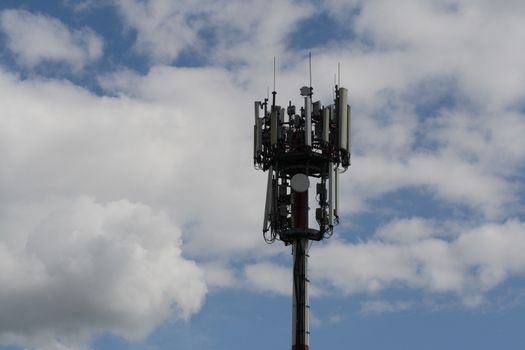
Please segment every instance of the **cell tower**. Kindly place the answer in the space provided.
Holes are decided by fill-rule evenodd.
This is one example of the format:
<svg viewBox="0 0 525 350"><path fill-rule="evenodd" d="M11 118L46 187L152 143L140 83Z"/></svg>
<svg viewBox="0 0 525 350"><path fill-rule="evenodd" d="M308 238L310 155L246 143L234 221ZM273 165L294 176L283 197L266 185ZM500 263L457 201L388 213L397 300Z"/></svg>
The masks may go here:
<svg viewBox="0 0 525 350"><path fill-rule="evenodd" d="M254 150L254 164L256 169L268 171L266 202L264 212L263 235L266 242L271 243L278 239L286 245L292 245L293 263L292 350L309 350L309 342L308 253L311 241L320 241L332 235L334 225L339 223L338 206L338 173L346 171L350 164L350 132L351 118L347 89L336 85L334 103L325 107L318 101L312 102L313 90L311 83L311 56L310 58L310 86L305 86L300 89L300 94L304 99L304 105L299 110L290 102L286 108L276 105L275 76L275 58L274 62L274 88L271 105L269 105L269 96L262 101L255 101ZM309 227L309 194L311 178L316 184L315 188L317 203L315 210L316 228Z"/></svg>

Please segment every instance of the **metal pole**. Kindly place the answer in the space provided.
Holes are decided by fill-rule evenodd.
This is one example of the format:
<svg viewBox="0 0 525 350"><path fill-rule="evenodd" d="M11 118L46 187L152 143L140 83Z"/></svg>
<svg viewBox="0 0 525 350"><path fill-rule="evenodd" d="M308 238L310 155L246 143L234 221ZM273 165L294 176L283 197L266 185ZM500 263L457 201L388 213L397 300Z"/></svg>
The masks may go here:
<svg viewBox="0 0 525 350"><path fill-rule="evenodd" d="M293 301L292 324L292 350L309 350L309 314L308 285L308 247L309 242L307 238L299 238L294 240L293 245L293 257L294 261L293 268ZM292 190L292 216L294 227L308 229L308 191L302 192L297 192Z"/></svg>

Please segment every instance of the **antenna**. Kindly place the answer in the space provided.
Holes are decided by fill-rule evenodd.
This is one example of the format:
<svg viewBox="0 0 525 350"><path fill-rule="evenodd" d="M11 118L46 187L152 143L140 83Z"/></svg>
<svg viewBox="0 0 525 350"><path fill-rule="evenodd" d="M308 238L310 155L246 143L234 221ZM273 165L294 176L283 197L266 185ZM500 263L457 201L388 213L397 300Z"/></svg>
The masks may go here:
<svg viewBox="0 0 525 350"><path fill-rule="evenodd" d="M276 87L276 58L274 55L273 64L273 90L275 93Z"/></svg>
<svg viewBox="0 0 525 350"><path fill-rule="evenodd" d="M338 62L338 86L340 86L340 62Z"/></svg>
<svg viewBox="0 0 525 350"><path fill-rule="evenodd" d="M276 59L274 55L273 66L273 80L272 103L272 113L275 108L276 96L275 86L276 74Z"/></svg>
<svg viewBox="0 0 525 350"><path fill-rule="evenodd" d="M310 51L309 56L309 86L303 86L299 91L305 102L304 107L297 108L291 102L285 108L275 105L276 61L274 56L274 85L272 110L262 118L255 111L254 142L254 164L256 168L268 172L267 188L263 222L263 237L268 244L278 240L292 247L293 262L292 350L309 349L309 313L310 307L308 297L308 251L311 241L320 241L331 236L335 225L339 223L340 211L338 203L339 168L347 169L350 165L350 108L348 104L348 89L336 85L333 105L323 106L317 102L312 105L312 72ZM310 228L309 217L309 191L315 191L318 199L315 203L315 223ZM337 73L340 84L340 62ZM285 122L285 110L290 118ZM334 86L337 80L334 73ZM267 93L269 98L269 87Z"/></svg>
<svg viewBox="0 0 525 350"><path fill-rule="evenodd" d="M309 80L310 94L312 90L312 76L311 59L311 52L309 52Z"/></svg>

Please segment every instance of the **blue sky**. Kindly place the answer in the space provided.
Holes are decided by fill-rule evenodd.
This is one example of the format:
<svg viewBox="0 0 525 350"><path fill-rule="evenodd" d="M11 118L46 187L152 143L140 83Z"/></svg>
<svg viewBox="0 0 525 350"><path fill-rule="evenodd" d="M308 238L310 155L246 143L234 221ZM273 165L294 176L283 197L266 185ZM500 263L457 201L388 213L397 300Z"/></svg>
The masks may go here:
<svg viewBox="0 0 525 350"><path fill-rule="evenodd" d="M266 174L252 169L253 101L263 98L273 83L273 56L277 57L277 103L300 102L299 88L308 83L308 55L311 51L314 97L329 105L337 66L341 62L341 84L348 88L353 112L352 167L341 178L342 221L330 240L312 245L310 256L312 323L311 348L410 349L521 349L525 339L521 326L525 320L525 223L524 209L525 119L525 6L522 1L410 0L245 1L67 0L59 1L3 1L0 5L0 308L0 350L37 349L242 349L290 348L291 334L291 254L283 244L265 245L261 231Z"/></svg>

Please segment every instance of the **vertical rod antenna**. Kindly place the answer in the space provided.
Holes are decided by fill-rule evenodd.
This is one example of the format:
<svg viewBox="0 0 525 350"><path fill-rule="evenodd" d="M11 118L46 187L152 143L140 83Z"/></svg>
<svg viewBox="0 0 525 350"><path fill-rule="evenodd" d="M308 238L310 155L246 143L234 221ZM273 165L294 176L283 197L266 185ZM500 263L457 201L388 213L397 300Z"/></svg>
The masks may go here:
<svg viewBox="0 0 525 350"><path fill-rule="evenodd" d="M338 62L338 86L340 86L340 62Z"/></svg>
<svg viewBox="0 0 525 350"><path fill-rule="evenodd" d="M312 76L311 59L311 52L309 52L309 79L310 93L311 95L312 89Z"/></svg>
<svg viewBox="0 0 525 350"><path fill-rule="evenodd" d="M273 91L277 90L276 89L276 58L274 55L273 66Z"/></svg>
<svg viewBox="0 0 525 350"><path fill-rule="evenodd" d="M276 59L274 55L273 69L274 67L273 84L273 89L272 96L273 94L272 103L272 112L275 108L276 96L275 86L276 76Z"/></svg>

